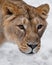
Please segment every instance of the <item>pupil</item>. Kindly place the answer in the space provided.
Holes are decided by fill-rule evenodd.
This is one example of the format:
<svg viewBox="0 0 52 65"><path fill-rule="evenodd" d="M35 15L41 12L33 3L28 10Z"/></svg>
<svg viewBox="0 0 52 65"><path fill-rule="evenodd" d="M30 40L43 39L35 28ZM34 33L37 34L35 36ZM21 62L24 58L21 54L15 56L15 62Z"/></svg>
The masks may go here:
<svg viewBox="0 0 52 65"><path fill-rule="evenodd" d="M24 26L22 25L18 25L18 26L20 29L24 29Z"/></svg>
<svg viewBox="0 0 52 65"><path fill-rule="evenodd" d="M43 25L39 25L38 28L39 29L41 29Z"/></svg>

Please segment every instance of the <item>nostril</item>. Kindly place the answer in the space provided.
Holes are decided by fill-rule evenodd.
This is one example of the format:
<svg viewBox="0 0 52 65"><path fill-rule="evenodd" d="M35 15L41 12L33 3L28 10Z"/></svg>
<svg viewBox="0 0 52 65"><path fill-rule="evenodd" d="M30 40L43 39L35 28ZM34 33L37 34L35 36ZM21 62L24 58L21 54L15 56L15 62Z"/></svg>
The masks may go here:
<svg viewBox="0 0 52 65"><path fill-rule="evenodd" d="M36 44L32 45L34 44L26 44L33 49L39 45Z"/></svg>

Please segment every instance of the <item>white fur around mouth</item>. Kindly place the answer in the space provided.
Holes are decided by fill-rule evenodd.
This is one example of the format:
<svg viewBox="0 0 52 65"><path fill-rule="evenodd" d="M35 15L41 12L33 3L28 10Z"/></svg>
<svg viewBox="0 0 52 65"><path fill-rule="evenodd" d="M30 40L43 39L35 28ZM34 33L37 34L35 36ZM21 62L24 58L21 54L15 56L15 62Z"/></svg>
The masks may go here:
<svg viewBox="0 0 52 65"><path fill-rule="evenodd" d="M29 47L28 46L28 50L24 53L28 54L33 50Z"/></svg>
<svg viewBox="0 0 52 65"><path fill-rule="evenodd" d="M24 52L26 53L24 54L33 54L37 53L37 49L36 48L32 50L32 48L28 47L28 50Z"/></svg>
<svg viewBox="0 0 52 65"><path fill-rule="evenodd" d="M37 48L33 49L33 52L34 54L37 53L38 50L36 49Z"/></svg>

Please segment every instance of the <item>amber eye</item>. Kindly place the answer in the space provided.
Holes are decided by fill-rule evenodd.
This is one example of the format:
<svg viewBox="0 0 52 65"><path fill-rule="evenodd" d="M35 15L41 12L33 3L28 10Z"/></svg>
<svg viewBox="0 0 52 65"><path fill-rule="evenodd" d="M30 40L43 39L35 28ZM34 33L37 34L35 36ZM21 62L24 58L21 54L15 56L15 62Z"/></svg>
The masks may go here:
<svg viewBox="0 0 52 65"><path fill-rule="evenodd" d="M24 26L22 25L17 25L20 29L25 30Z"/></svg>
<svg viewBox="0 0 52 65"><path fill-rule="evenodd" d="M37 29L40 29L44 26L40 24L41 25L38 25Z"/></svg>

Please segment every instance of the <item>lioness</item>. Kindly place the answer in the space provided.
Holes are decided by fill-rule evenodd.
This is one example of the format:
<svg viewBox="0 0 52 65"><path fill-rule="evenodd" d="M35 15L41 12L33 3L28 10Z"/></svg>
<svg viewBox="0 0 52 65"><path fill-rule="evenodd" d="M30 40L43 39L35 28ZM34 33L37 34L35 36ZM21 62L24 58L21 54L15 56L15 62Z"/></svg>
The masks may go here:
<svg viewBox="0 0 52 65"><path fill-rule="evenodd" d="M41 38L47 26L47 24L46 20L49 10L49 5L47 4L43 4L37 7L34 7L27 4L22 0L0 0L0 45L7 40L8 41L10 41L15 43L19 46L18 47L20 50L21 51L24 53L28 54L32 54L38 52L40 48L41 44L40 45L41 41Z"/></svg>

